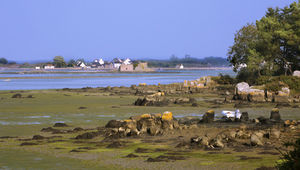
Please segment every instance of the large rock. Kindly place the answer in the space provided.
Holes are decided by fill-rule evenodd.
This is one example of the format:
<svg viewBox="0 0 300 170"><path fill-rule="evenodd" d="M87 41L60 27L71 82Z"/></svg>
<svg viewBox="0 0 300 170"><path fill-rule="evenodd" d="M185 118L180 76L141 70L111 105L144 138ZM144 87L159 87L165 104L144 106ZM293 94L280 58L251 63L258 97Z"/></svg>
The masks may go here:
<svg viewBox="0 0 300 170"><path fill-rule="evenodd" d="M273 102L285 103L289 102L290 93L290 89L287 87L283 87L281 90L274 94L273 98Z"/></svg>
<svg viewBox="0 0 300 170"><path fill-rule="evenodd" d="M300 71L298 70L297 70L293 72L293 76L299 77L300 79Z"/></svg>
<svg viewBox="0 0 300 170"><path fill-rule="evenodd" d="M260 136L259 138L256 134L252 134L250 138L250 142L252 146L262 146L263 144L260 138Z"/></svg>
<svg viewBox="0 0 300 170"><path fill-rule="evenodd" d="M239 100L248 100L248 92L250 88L249 84L245 82L240 82L242 83L239 83L236 85L235 92L236 95Z"/></svg>
<svg viewBox="0 0 300 170"><path fill-rule="evenodd" d="M250 120L249 119L248 112L242 112L240 119L242 122L246 122Z"/></svg>
<svg viewBox="0 0 300 170"><path fill-rule="evenodd" d="M272 120L279 121L281 120L281 117L279 113L279 109L277 108L273 108L271 111L270 119Z"/></svg>
<svg viewBox="0 0 300 170"><path fill-rule="evenodd" d="M236 84L235 92L236 98L240 100L249 101L260 102L264 102L265 100L265 91L263 90L257 89L253 87L250 87L248 83L244 82L243 82Z"/></svg>
<svg viewBox="0 0 300 170"><path fill-rule="evenodd" d="M162 116L162 120L165 121L169 121L173 120L173 117L172 112L166 111L168 112L164 112Z"/></svg>
<svg viewBox="0 0 300 170"><path fill-rule="evenodd" d="M214 121L214 118L215 114L214 110L210 110L208 111L203 115L202 122L206 123L210 123Z"/></svg>

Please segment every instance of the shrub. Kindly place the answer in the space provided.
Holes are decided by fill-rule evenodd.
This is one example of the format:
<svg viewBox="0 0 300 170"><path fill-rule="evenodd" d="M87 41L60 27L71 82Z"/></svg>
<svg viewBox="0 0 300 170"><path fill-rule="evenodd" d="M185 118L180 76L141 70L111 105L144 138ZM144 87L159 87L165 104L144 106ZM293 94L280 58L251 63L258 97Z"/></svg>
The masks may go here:
<svg viewBox="0 0 300 170"><path fill-rule="evenodd" d="M254 72L250 71L245 68L241 69L236 77L238 83L239 82L246 82L250 85L252 85L256 83L256 79L260 76L258 76L258 72Z"/></svg>
<svg viewBox="0 0 300 170"><path fill-rule="evenodd" d="M293 147L293 150L289 151L288 151L284 153L280 151L281 155L281 160L278 164L277 162L277 168L280 170L293 170L300 169L300 138L299 138L293 143L285 143L284 146L287 147Z"/></svg>
<svg viewBox="0 0 300 170"><path fill-rule="evenodd" d="M231 77L230 75L224 75L220 73L219 77L215 77L213 80L217 82L219 84L226 85L224 84L229 84L231 85L236 83L236 79Z"/></svg>

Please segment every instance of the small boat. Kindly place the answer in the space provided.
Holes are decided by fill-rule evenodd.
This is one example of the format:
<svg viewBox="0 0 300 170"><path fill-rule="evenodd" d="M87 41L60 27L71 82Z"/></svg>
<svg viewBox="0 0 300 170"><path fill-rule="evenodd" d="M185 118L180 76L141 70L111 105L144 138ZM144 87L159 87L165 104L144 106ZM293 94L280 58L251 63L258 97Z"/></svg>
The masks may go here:
<svg viewBox="0 0 300 170"><path fill-rule="evenodd" d="M12 80L10 79L6 79L2 81L8 82Z"/></svg>
<svg viewBox="0 0 300 170"><path fill-rule="evenodd" d="M227 117L228 118L235 118L235 117L240 119L241 115L240 111L238 109L235 111L222 111L221 113L222 115Z"/></svg>

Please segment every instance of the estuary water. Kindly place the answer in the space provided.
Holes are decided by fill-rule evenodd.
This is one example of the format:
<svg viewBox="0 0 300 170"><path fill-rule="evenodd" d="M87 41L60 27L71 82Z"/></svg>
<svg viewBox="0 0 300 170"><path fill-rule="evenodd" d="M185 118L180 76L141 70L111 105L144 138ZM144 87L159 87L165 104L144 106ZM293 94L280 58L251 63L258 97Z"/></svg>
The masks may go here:
<svg viewBox="0 0 300 170"><path fill-rule="evenodd" d="M139 83L154 84L167 84L181 82L185 80L194 80L204 76L216 76L220 74L220 73L225 74L234 75L235 73L230 69L202 69L200 70L160 70L156 72L146 73L123 73L87 72L88 73L80 72L81 73L75 72L53 73L50 72L46 73L38 73L22 74L22 72L13 72L9 70L0 70L0 90L27 90L50 89L75 88L92 87L122 86L138 85Z"/></svg>

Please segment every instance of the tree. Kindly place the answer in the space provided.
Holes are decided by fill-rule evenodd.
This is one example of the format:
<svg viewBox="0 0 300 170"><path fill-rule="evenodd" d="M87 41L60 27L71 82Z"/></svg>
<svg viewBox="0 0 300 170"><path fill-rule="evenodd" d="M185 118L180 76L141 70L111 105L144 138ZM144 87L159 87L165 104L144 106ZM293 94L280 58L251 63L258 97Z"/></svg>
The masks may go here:
<svg viewBox="0 0 300 170"><path fill-rule="evenodd" d="M251 55L251 49L253 49L258 39L258 32L256 26L253 24L248 24L245 26L241 28L235 35L234 41L234 45L230 47L228 54L228 60L231 64L232 65L235 72L239 70L240 65L244 64L248 64L249 59Z"/></svg>
<svg viewBox="0 0 300 170"><path fill-rule="evenodd" d="M53 62L54 66L59 68L66 67L66 63L63 57L61 56L55 56L53 60Z"/></svg>
<svg viewBox="0 0 300 170"><path fill-rule="evenodd" d="M68 66L69 67L75 67L76 65L76 61L73 59L71 59L68 63L67 67Z"/></svg>
<svg viewBox="0 0 300 170"><path fill-rule="evenodd" d="M247 68L243 69L244 72L255 72L258 76L263 75L274 75L291 74L293 70L300 69L300 5L300 1L291 4L291 5L281 9L277 8L269 8L265 16L254 24L248 24L241 29L235 34L234 45L230 47L228 54L228 60L234 67L234 71L238 71L241 64L246 64Z"/></svg>
<svg viewBox="0 0 300 170"><path fill-rule="evenodd" d="M3 58L0 58L0 64L8 64L8 63L7 59Z"/></svg>

